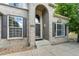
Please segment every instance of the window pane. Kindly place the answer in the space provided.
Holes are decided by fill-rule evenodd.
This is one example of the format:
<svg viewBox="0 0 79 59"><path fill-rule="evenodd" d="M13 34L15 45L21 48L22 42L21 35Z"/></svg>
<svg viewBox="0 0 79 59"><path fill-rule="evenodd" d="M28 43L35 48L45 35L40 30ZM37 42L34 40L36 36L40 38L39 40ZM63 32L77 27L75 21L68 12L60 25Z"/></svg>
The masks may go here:
<svg viewBox="0 0 79 59"><path fill-rule="evenodd" d="M9 5L17 7L19 6L19 3L9 3Z"/></svg>
<svg viewBox="0 0 79 59"><path fill-rule="evenodd" d="M9 26L13 26L13 23L14 17L10 16L9 19Z"/></svg>
<svg viewBox="0 0 79 59"><path fill-rule="evenodd" d="M14 6L18 7L19 5L19 3L14 3Z"/></svg>
<svg viewBox="0 0 79 59"><path fill-rule="evenodd" d="M60 36L61 34L61 30L57 30L57 36Z"/></svg>
<svg viewBox="0 0 79 59"><path fill-rule="evenodd" d="M23 26L23 18L21 17L16 17L10 16L9 19L9 26L19 27L22 28Z"/></svg>
<svg viewBox="0 0 79 59"><path fill-rule="evenodd" d="M57 30L57 36L65 35L64 34L64 30Z"/></svg>
<svg viewBox="0 0 79 59"><path fill-rule="evenodd" d="M40 23L39 19L37 18L35 18L35 22L36 24Z"/></svg>
<svg viewBox="0 0 79 59"><path fill-rule="evenodd" d="M61 29L61 24L57 24L57 29Z"/></svg>
<svg viewBox="0 0 79 59"><path fill-rule="evenodd" d="M40 23L40 16L38 15L36 15L35 22L36 24Z"/></svg>
<svg viewBox="0 0 79 59"><path fill-rule="evenodd" d="M63 29L64 28L64 24L57 24L57 29Z"/></svg>
<svg viewBox="0 0 79 59"><path fill-rule="evenodd" d="M12 37L22 37L22 29L20 28L10 28L9 31L9 36Z"/></svg>
<svg viewBox="0 0 79 59"><path fill-rule="evenodd" d="M66 34L64 33L64 29L61 30L61 35L62 35Z"/></svg>
<svg viewBox="0 0 79 59"><path fill-rule="evenodd" d="M14 27L18 27L21 28L23 27L23 18L21 17L15 17L14 22L13 20Z"/></svg>

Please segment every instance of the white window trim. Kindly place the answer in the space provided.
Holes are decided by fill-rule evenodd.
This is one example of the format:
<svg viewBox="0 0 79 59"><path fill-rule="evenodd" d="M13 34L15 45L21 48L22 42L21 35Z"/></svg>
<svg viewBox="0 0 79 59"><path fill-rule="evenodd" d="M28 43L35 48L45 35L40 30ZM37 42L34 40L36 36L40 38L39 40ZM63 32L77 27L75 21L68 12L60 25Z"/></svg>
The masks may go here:
<svg viewBox="0 0 79 59"><path fill-rule="evenodd" d="M23 26L22 29L22 37L9 37L9 16L14 16L12 15L8 15L7 18L7 39L23 39Z"/></svg>
<svg viewBox="0 0 79 59"><path fill-rule="evenodd" d="M65 24L63 23L56 23L56 33L55 37L64 37L65 35ZM57 25L60 24L64 26L64 35L62 35L58 36L57 33Z"/></svg>

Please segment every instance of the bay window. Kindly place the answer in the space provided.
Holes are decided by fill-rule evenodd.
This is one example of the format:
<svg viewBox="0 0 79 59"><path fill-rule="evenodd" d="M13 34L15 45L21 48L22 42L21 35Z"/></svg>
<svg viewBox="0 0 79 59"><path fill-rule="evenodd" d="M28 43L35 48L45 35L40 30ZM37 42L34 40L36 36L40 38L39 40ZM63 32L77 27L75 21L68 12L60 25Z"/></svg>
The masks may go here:
<svg viewBox="0 0 79 59"><path fill-rule="evenodd" d="M10 38L15 37L13 38L18 37L23 37L23 17L15 16L9 16L9 36Z"/></svg>

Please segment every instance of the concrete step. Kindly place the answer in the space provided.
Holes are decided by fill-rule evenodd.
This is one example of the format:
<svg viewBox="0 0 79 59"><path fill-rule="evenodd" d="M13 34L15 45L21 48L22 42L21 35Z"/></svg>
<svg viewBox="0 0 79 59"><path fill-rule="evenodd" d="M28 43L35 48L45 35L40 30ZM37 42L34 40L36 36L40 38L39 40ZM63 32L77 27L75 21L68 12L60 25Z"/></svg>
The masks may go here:
<svg viewBox="0 0 79 59"><path fill-rule="evenodd" d="M47 40L38 40L40 41L36 41L36 45L38 49L39 48L45 46L50 45L50 42Z"/></svg>

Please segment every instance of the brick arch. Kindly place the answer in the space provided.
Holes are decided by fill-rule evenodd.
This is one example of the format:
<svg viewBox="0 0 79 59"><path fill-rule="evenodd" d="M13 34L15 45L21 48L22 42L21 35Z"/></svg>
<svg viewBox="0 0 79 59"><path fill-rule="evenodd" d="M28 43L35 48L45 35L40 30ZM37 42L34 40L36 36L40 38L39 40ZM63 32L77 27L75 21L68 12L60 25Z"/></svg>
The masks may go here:
<svg viewBox="0 0 79 59"><path fill-rule="evenodd" d="M49 32L49 12L47 7L45 6L47 5L39 4L37 6L36 4L35 11L35 15L38 13L39 16L39 13L41 13L42 19L42 25L41 25L43 30L40 31L42 31L41 35L42 39L46 39L49 40L49 34L48 36ZM36 33L40 34L38 32L38 31ZM39 11L41 12L37 12L38 11ZM44 27L44 25L45 25L45 26ZM38 26L37 25L37 27L38 27Z"/></svg>
<svg viewBox="0 0 79 59"><path fill-rule="evenodd" d="M36 8L41 5L45 7L47 9L49 18L48 20L49 22L48 21L49 25L48 23L49 27L48 28L49 32L48 35L49 37L48 38L51 44L52 42L51 43L52 39L52 22L53 10L48 4L44 4L40 3L39 4L37 3L33 4L33 3L29 5L29 35L28 39L29 37L29 42L31 47L35 47L35 43L36 45L35 40L35 17L36 13L34 12L36 12Z"/></svg>
<svg viewBox="0 0 79 59"><path fill-rule="evenodd" d="M35 7L35 11L37 7L42 6L49 12L47 13L51 12L49 10L49 6L46 4L35 4L35 5L34 9Z"/></svg>

